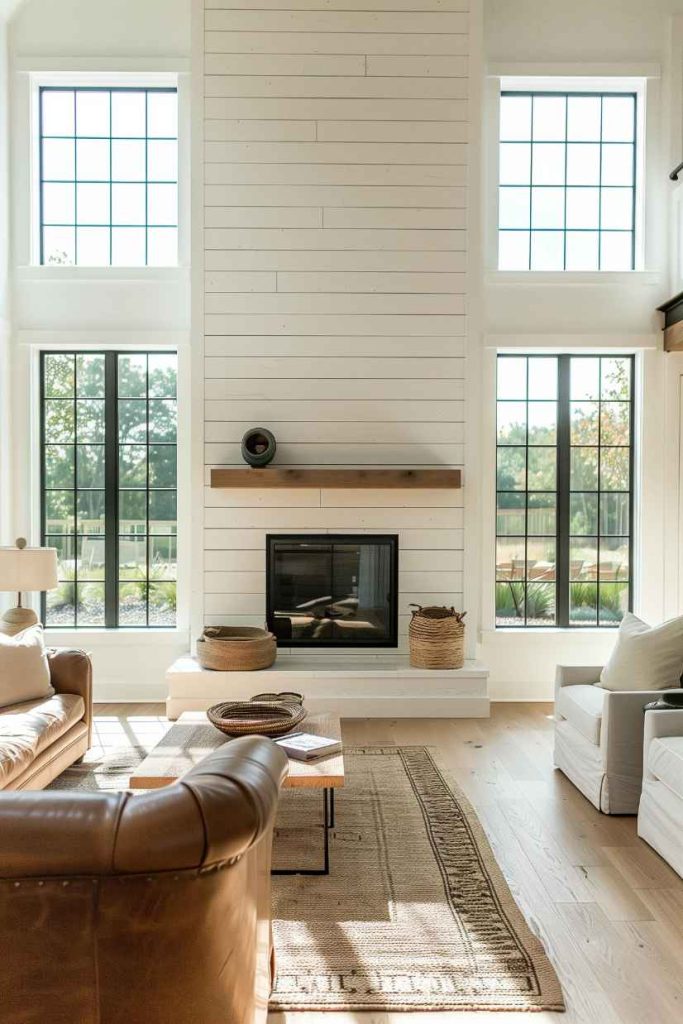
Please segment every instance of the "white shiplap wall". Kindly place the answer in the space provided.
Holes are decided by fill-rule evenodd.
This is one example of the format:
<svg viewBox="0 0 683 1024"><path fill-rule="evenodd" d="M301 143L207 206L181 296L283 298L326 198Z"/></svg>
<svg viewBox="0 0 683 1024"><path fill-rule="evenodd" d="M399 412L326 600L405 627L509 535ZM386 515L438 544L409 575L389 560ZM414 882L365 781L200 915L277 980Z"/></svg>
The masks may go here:
<svg viewBox="0 0 683 1024"><path fill-rule="evenodd" d="M467 0L205 0L205 297L205 467L214 465L241 465L239 442L247 427L268 426L278 438L278 464L294 466L461 466L464 461L464 378L466 287L468 28ZM464 530L463 494L438 491L205 491L205 622L264 622L265 532L396 532L400 535L401 644L405 645L410 602L462 604Z"/></svg>

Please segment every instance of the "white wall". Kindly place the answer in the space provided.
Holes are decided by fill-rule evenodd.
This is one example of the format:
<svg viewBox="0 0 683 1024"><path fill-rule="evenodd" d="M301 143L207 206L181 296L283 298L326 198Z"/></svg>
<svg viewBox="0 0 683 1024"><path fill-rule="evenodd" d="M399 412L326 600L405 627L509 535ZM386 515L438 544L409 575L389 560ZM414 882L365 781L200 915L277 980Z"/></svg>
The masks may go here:
<svg viewBox="0 0 683 1024"><path fill-rule="evenodd" d="M484 412L481 423L485 486L483 502L484 542L481 569L484 598L480 655L491 667L491 694L502 699L549 698L557 662L599 664L608 656L614 641L613 632L582 631L517 634L493 629L493 547L494 541L493 422L495 351L533 347L547 351L614 350L637 352L640 383L638 437L639 446L636 611L655 622L681 608L677 580L666 565L675 560L678 536L678 444L680 409L677 360L661 352L660 320L654 308L669 295L669 169L680 160L681 85L680 64L683 47L679 20L671 16L683 13L683 3L670 0L644 4L638 0L611 0L598 4L585 0L569 5L559 0L525 0L511 5L504 0L485 0L486 103L484 108L483 143L488 156L484 220L486 236L484 306ZM641 273L593 275L568 274L504 274L495 271L495 257L497 93L500 75L648 75L646 120L645 263Z"/></svg>
<svg viewBox="0 0 683 1024"><path fill-rule="evenodd" d="M12 466L1 465L3 494L11 487L12 498L1 526L4 541L23 534L39 543L39 514L37 497L36 366L40 346L126 347L179 346L182 364L189 364L190 290L188 266L174 270L98 270L31 266L32 199L30 173L32 157L31 73L72 72L133 73L189 71L191 0L119 0L114 4L100 0L25 0L10 22L8 32L11 134L10 168L11 238L9 278L11 402L5 415L9 417ZM95 697L99 699L149 699L165 697L164 672L169 663L188 648L189 632L186 613L175 630L147 636L122 631L118 636L95 630L49 634L53 644L85 646L93 655L95 670ZM190 387L183 395L189 403Z"/></svg>
<svg viewBox="0 0 683 1024"><path fill-rule="evenodd" d="M467 258L468 54L470 46L466 0L373 3L315 2L288 5L272 0L207 0L205 16L205 331L205 482L212 465L241 465L239 443L247 427L263 424L276 434L280 466L465 466ZM405 647L410 602L463 605L464 523L463 493L404 491L213 491L205 489L205 622L264 623L265 532L397 532L400 537L400 646Z"/></svg>

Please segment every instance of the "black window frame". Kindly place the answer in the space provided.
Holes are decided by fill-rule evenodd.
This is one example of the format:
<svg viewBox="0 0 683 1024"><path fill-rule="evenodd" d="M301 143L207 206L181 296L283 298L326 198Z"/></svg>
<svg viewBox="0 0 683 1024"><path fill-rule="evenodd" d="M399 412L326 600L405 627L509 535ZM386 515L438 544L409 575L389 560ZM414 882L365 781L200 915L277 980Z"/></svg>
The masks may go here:
<svg viewBox="0 0 683 1024"><path fill-rule="evenodd" d="M550 353L524 351L498 354L496 360L496 380L504 359L548 358L557 360L557 383L556 492L555 622L546 623L528 623L526 600L522 622L495 622L496 629L515 630L537 629L548 630L614 629L619 627L619 621L600 621L600 585L606 582L600 578L600 540L607 536L600 529L600 496L607 493L619 494L628 493L629 531L628 535L629 579L621 581L628 585L627 611L633 611L636 570L634 563L635 537L635 496L637 363L635 355L618 352ZM600 485L600 459L602 451L616 446L602 444L599 425L598 433L598 452L598 490L571 489L571 448L582 447L571 444L571 404L581 400L571 398L571 367L573 359L625 359L630 365L629 420L629 491L604 491ZM596 622L571 621L570 595L572 582L571 561L571 541L576 536L570 532L571 493L593 493L597 494L597 531ZM496 520L498 515L498 494L525 494L525 552L529 538L528 503L528 480L524 490L513 491L497 490L498 450L515 446L500 444L496 427ZM503 582L516 582L499 580L497 569L497 540L505 538L506 534L499 534L496 522L494 558L494 590ZM525 592L528 585L525 554L525 575L523 581ZM529 447L528 436L525 444L527 467ZM496 412L500 402L496 392ZM609 401L601 397L598 402Z"/></svg>
<svg viewBox="0 0 683 1024"><path fill-rule="evenodd" d="M179 89L177 85L110 86L105 84L83 85L65 83L56 85L41 85L38 89L38 152L39 222L38 226L39 262L40 266L51 266L45 260L44 236L46 227L71 227L72 225L44 224L44 185L49 184L72 184L71 180L44 179L43 139L74 139L75 146L78 139L92 139L109 143L109 178L100 180L79 179L77 156L75 156L73 185L76 196L79 184L101 184L109 186L109 223L100 225L78 224L78 203L76 197L74 211L74 263L65 265L77 267L90 265L78 263L78 227L100 227L109 230L109 264L102 265L102 269L120 269L126 265L113 262L113 228L139 228L145 231L145 263L138 266L146 268L167 265L149 264L149 230L156 228L174 228L179 242L180 218L179 205L174 226L149 224L149 186L156 184L174 184L178 191L180 187L180 164L174 181L158 181L149 178L149 142L174 141L179 148L180 129L179 124L175 136L148 136L147 97L151 94L174 94L179 102ZM43 117L43 96L48 93L74 93L74 107L76 107L78 93L105 93L109 95L110 122L108 135L98 136L78 136L76 119L74 121L74 136L53 136L44 134ZM111 122L112 96L118 93L144 93L146 106L146 130L144 136L113 136ZM112 223L112 186L117 184L139 184L145 187L145 224L128 225ZM145 179L138 181L120 181L112 177L112 149L114 141L145 141ZM180 254L178 250L176 262L168 266L179 266Z"/></svg>
<svg viewBox="0 0 683 1024"><path fill-rule="evenodd" d="M502 187L530 189L529 223L527 228L503 228L497 224L497 238L506 233L527 230L529 235L528 267L519 269L520 273L544 273L543 268L532 268L532 249L534 232L561 232L563 236L563 267L555 272L562 273L573 272L567 269L567 232L594 233L598 235L598 265L595 270L575 272L602 273L611 271L601 268L601 253L602 235L606 232L631 233L631 265L625 272L634 271L636 267L637 247L637 211L639 186L638 175L638 155L641 142L638 135L638 126L640 95L633 89L600 90L540 89L501 89L500 97L529 97L532 104L532 122L529 140L506 140L501 137L499 126L498 146L508 141L531 144L529 183L525 185L507 185L498 180L498 197ZM591 144L599 144L601 173L602 178L602 151L605 144L602 135L602 103L606 98L623 97L632 99L634 104L633 131L633 184L629 186L604 186L601 181L596 185L568 185L566 180L567 170L567 144L585 144L584 140L567 140L567 111L565 115L564 142L557 142L565 145L565 176L563 185L534 185L533 180L533 102L535 97L596 98L601 100L601 132L599 140L590 140ZM566 228L567 188L597 188L599 196L598 228ZM564 188L564 226L560 228L533 228L532 223L533 191L547 188ZM620 188L632 190L631 214L632 224L631 229L619 229L603 228L600 223L603 188Z"/></svg>
<svg viewBox="0 0 683 1024"><path fill-rule="evenodd" d="M179 353L174 349L59 349L41 349L39 374L40 430L40 520L41 544L49 546L51 537L68 535L47 534L46 495L53 489L46 486L46 405L52 399L46 395L45 361L51 356L72 356L75 363L79 356L104 356L104 399L105 434L104 439L104 541L105 555L104 586L105 597L103 626L90 623L79 625L77 591L74 603L74 625L50 624L47 620L47 593L41 593L41 617L46 630L126 629L152 631L174 629L177 625L178 578L172 581L176 588L176 618L173 625L150 623L149 577L150 523L150 491L173 490L176 496L176 532L167 534L178 542L177 505L178 484L178 416L176 420L176 438L174 442L150 442L148 430L144 445L147 449L147 470L145 490L147 574L144 580L134 581L146 584L145 609L146 624L120 623L119 588L124 581L120 580L120 542L127 538L120 534L119 499L124 489L119 489L119 403L121 399L119 392L119 356L173 356L177 361ZM175 488L151 488L149 477L149 449L153 443L175 446L176 456ZM78 474L74 455L74 483L72 488L59 488L74 493L74 561L78 561ZM149 425L149 366L147 366L147 421ZM78 402L75 383L74 397L59 400ZM75 435L74 449L79 445ZM73 584L78 585L77 574Z"/></svg>

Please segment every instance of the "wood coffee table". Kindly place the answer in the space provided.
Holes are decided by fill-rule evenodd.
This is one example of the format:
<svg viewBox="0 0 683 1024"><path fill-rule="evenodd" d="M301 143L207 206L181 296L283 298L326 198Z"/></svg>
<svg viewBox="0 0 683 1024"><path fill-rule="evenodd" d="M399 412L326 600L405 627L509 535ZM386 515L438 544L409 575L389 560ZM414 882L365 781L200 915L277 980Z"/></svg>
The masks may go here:
<svg viewBox="0 0 683 1024"><path fill-rule="evenodd" d="M204 712L185 712L135 770L128 781L131 789L156 789L174 783L210 753L231 740L220 733L209 721ZM343 751L311 762L303 762L289 758L289 771L284 783L284 788L321 790L323 797L323 869L275 869L272 874L329 875L329 829L334 827L335 812L334 803L334 791L345 784ZM340 720L336 715L307 716L297 729L319 735L341 739Z"/></svg>

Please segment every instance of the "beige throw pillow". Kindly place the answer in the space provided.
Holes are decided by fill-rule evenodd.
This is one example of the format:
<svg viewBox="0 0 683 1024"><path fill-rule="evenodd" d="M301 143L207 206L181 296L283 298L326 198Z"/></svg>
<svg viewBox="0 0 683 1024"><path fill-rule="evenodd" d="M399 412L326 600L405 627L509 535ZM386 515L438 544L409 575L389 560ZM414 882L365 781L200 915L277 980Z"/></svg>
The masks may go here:
<svg viewBox="0 0 683 1024"><path fill-rule="evenodd" d="M631 613L626 613L620 625L616 645L601 674L599 685L612 691L660 690L679 687L683 668L683 617L672 619L656 627L651 627Z"/></svg>
<svg viewBox="0 0 683 1024"><path fill-rule="evenodd" d="M50 672L44 643L42 626L35 625L12 638L0 633L0 707L6 707L13 704L49 697L55 692L50 682Z"/></svg>

